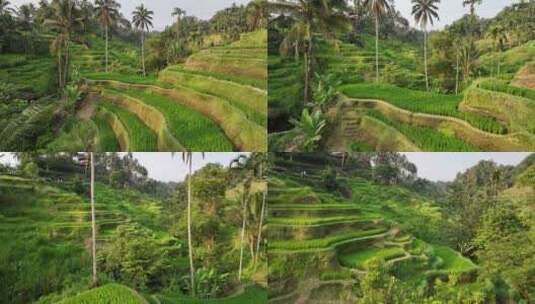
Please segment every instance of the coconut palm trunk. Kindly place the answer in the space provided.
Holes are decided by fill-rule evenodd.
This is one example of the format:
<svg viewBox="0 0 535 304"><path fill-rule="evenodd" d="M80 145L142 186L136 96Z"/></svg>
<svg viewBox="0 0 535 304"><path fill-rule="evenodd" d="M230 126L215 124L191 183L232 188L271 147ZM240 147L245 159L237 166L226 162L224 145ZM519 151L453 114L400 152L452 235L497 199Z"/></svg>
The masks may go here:
<svg viewBox="0 0 535 304"><path fill-rule="evenodd" d="M108 72L108 64L109 60L108 56L108 50L109 44L108 46L109 32L108 34L109 29L108 26L105 26L105 70L107 74Z"/></svg>
<svg viewBox="0 0 535 304"><path fill-rule="evenodd" d="M64 71L63 75L64 79L63 84L66 85L68 80L69 64L69 57L70 39L69 37L65 43L66 44L65 49L65 56Z"/></svg>
<svg viewBox="0 0 535 304"><path fill-rule="evenodd" d="M456 80L455 91L456 95L458 95L459 87L459 68L460 60L459 51L457 48L456 53Z"/></svg>
<svg viewBox="0 0 535 304"><path fill-rule="evenodd" d="M146 76L145 60L144 47L144 30L142 30L141 33L141 47L142 59L142 63L143 75Z"/></svg>
<svg viewBox="0 0 535 304"><path fill-rule="evenodd" d="M426 83L426 90L429 91L429 83L428 75L427 56L427 29L428 28L424 27L424 64Z"/></svg>
<svg viewBox="0 0 535 304"><path fill-rule="evenodd" d="M246 201L245 188L244 191L242 201L243 212L242 216L243 218L242 223L242 227L240 245L240 255L239 264L238 281L241 281L241 279L243 264L244 243L246 224L246 205L247 207Z"/></svg>
<svg viewBox="0 0 535 304"><path fill-rule="evenodd" d="M379 83L379 18L377 15L375 18L376 40L376 83Z"/></svg>
<svg viewBox="0 0 535 304"><path fill-rule="evenodd" d="M264 190L263 194L261 211L260 220L258 230L258 234L256 247L255 264L257 260L257 259L259 255L260 246L262 234L262 230L264 217L265 209L266 196L266 192Z"/></svg>
<svg viewBox="0 0 535 304"><path fill-rule="evenodd" d="M190 279L192 296L195 297L196 292L195 291L195 270L193 262L193 249L192 244L191 213L191 203L192 199L191 194L191 190L192 168L192 159L190 159L189 164L188 187L188 194L187 214L188 246L188 250L190 266Z"/></svg>
<svg viewBox="0 0 535 304"><path fill-rule="evenodd" d="M310 24L306 24L306 39L307 43L306 48L304 55L305 80L304 89L304 107L310 100L310 90L311 64L312 42L311 32L311 28Z"/></svg>
<svg viewBox="0 0 535 304"><path fill-rule="evenodd" d="M96 223L95 214L94 191L94 155L92 151L90 154L90 167L91 165L90 172L91 175L90 180L90 184L91 206L92 230L92 268L93 276L92 278L93 286L97 286L98 283L97 272L96 245Z"/></svg>

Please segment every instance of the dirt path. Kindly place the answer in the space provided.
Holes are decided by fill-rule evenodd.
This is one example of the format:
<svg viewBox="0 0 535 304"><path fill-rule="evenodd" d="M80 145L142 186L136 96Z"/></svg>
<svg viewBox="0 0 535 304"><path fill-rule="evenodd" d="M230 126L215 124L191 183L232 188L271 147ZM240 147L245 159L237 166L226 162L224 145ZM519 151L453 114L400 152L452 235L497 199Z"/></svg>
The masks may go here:
<svg viewBox="0 0 535 304"><path fill-rule="evenodd" d="M93 98L90 97L85 100L80 109L77 113L77 117L82 120L90 120L94 115L96 111L96 104Z"/></svg>

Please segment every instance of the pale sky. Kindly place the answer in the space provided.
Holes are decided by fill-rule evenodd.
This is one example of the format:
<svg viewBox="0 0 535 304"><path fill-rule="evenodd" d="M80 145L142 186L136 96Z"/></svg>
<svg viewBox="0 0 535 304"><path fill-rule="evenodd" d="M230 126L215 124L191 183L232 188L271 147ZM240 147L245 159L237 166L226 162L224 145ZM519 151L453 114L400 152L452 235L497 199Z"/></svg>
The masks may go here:
<svg viewBox="0 0 535 304"><path fill-rule="evenodd" d="M242 4L246 4L250 2L250 0L152 0L115 0L121 4L121 11L125 16L131 20L132 18L131 12L138 6L142 4L154 12L153 24L155 30L163 30L167 25L171 25L175 20L171 15L172 11L174 7L179 7L186 11L187 15L191 16L192 15L204 20L210 19L216 11L229 7L234 3L238 5ZM36 5L40 0L10 0L12 5L19 6L26 3L32 2Z"/></svg>
<svg viewBox="0 0 535 304"><path fill-rule="evenodd" d="M490 153L486 152L476 153L432 153L412 152L402 153L405 154L409 160L417 166L418 170L418 176L433 181L452 181L458 172L462 172L475 165L482 160L492 160L498 164L509 165L517 165L531 153L494 152Z"/></svg>
<svg viewBox="0 0 535 304"><path fill-rule="evenodd" d="M464 15L469 13L469 7L463 7L462 0L441 0L439 6L439 14L440 20L435 22L435 26L429 29L442 29L445 25L449 25L456 20L460 19ZM520 1L518 0L484 0L480 6L476 6L476 14L481 17L488 18L496 16L504 7ZM402 15L410 21L412 26L415 26L414 18L411 14L412 10L412 0L395 0L395 5Z"/></svg>
<svg viewBox="0 0 535 304"><path fill-rule="evenodd" d="M182 160L182 154L178 151L173 157L172 153L145 152L147 153L137 152L132 154L143 166L147 168L149 177L153 179L165 182L178 182L183 181L187 173L188 168ZM241 155L248 155L251 153L244 153L222 152L218 153L214 152L212 153L205 153L204 158L203 158L201 153L193 153L193 164L192 169L194 172L203 167L209 163L218 163L224 166L228 167L231 161ZM1 152L0 163L15 165L17 164L11 153L5 153ZM126 153L119 153L120 155L124 155Z"/></svg>
<svg viewBox="0 0 535 304"><path fill-rule="evenodd" d="M172 153L160 153L156 152L150 153L133 153L134 157L139 160L142 165L147 168L150 177L159 181L168 182L172 181L176 182L183 181L187 173L188 168L182 160L182 153L176 152L173 158ZM209 163L218 163L228 167L231 161L241 155L248 155L249 153L214 152L212 153L205 153L204 160L201 153L193 153L193 164L192 168L194 172Z"/></svg>

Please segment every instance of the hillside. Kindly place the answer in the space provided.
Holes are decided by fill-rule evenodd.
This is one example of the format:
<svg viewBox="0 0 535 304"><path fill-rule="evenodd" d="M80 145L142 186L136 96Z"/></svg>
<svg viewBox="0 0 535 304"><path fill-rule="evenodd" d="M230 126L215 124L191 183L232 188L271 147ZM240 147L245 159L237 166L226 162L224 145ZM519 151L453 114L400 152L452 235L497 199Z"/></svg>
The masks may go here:
<svg viewBox="0 0 535 304"><path fill-rule="evenodd" d="M378 261L382 261L389 272L397 278L405 288L415 289L432 282L437 278L447 278L453 275L461 277L466 287L477 288L475 280L478 268L474 263L449 247L427 241L433 239L433 227L443 222L441 209L437 204L401 187L378 185L352 175L350 169L340 171L340 159L302 154L296 154L291 159L276 158L270 179L269 216L270 296L269 303L321 303L325 301L335 301L339 303L354 303L362 292L359 288L369 272L374 271ZM349 188L343 193L351 193L349 198L339 193L327 190L323 181L328 167L337 168L338 174L337 182Z"/></svg>
<svg viewBox="0 0 535 304"><path fill-rule="evenodd" d="M76 116L61 124L63 112L69 111L66 105L52 98L42 99L41 97L52 93L57 81L53 77L55 67L54 58L50 56L28 56L17 54L0 54L0 81L13 86L14 96L19 94L21 98L41 98L38 102L31 104L27 102L14 112L11 108L1 109L0 126L4 126L5 132L0 132L4 142L1 146L6 150L28 150L16 137L29 132L33 136L42 134L38 140L47 143L46 150L63 151L93 150L98 151L235 151L266 151L267 104L267 59L265 49L267 36L265 30L242 34L239 40L227 45L208 47L193 54L182 64L169 66L158 74L145 77L140 76L138 53L134 46L115 39L110 43L109 72L105 71L104 41L98 36L88 36L84 44L74 44L69 48L73 58L71 63L72 69L87 83L82 89L87 95L75 108ZM49 119L52 115L57 121Z"/></svg>
<svg viewBox="0 0 535 304"><path fill-rule="evenodd" d="M73 192L77 178L63 178L35 181L14 176L0 176L0 216L3 220L0 237L4 245L0 254L2 262L0 266L5 280L3 286L10 289L2 290L2 301L13 303L26 303L36 301L40 296L62 291L65 287L73 285L72 278L76 278L77 284L84 284L89 277L91 261L90 252L91 220L89 202L85 196ZM96 203L99 236L97 242L98 248L104 248L109 242L117 239L117 227L121 226L125 229L135 229L136 225L151 229L157 236L162 247L172 249L173 245L165 228L161 223L161 202L149 198L137 192L127 191L118 192L102 185L98 185ZM29 248L33 248L30 254L26 254ZM22 267L13 267L16 263ZM137 201L135 205L128 202Z"/></svg>
<svg viewBox="0 0 535 304"><path fill-rule="evenodd" d="M268 99L270 117L269 126L270 150L275 151L301 152L312 151L453 151L531 151L535 146L535 133L530 118L535 114L532 67L535 54L533 35L528 33L533 24L529 17L533 8L533 3L504 4L499 13L491 18L480 18L473 7L469 14L460 15L443 29L424 32L420 27L411 27L409 20L415 16L405 16L393 6L385 8L384 18L375 32L375 19L363 2L354 2L350 6L340 3L315 8L323 17L311 22L310 36L298 36L302 17L296 10L286 16L282 10L272 16L270 26L269 63L270 95ZM434 7L431 19L440 18L440 7ZM323 22L333 29L327 31ZM342 15L353 17L343 19Z"/></svg>

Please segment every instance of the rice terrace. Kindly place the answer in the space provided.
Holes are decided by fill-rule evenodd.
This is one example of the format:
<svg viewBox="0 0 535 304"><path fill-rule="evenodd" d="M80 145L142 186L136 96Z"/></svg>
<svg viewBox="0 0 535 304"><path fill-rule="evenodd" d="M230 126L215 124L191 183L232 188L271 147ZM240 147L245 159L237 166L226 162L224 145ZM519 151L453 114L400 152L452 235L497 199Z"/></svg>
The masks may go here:
<svg viewBox="0 0 535 304"><path fill-rule="evenodd" d="M445 1L433 0L395 1L379 0L327 1L325 6L322 1L282 1L271 1L269 27L268 61L269 93L269 151L532 151L535 146L535 78L534 1ZM479 17L480 7L499 9L493 16ZM451 9L462 4L464 8L462 13ZM443 18L452 20L434 27Z"/></svg>
<svg viewBox="0 0 535 304"><path fill-rule="evenodd" d="M422 304L427 303L531 303L535 298L534 263L535 249L533 212L535 155L527 153L518 156L516 165L498 164L490 154L473 156L468 153L398 153L388 152L366 153L272 153L269 181L268 216L269 304L306 303ZM436 176L450 166L446 160L452 158L475 163L461 171L452 171L451 180L432 181L419 175L420 171ZM411 159L429 159L434 161L417 165L409 160L407 154L414 154ZM502 160L515 154L506 153L498 156Z"/></svg>
<svg viewBox="0 0 535 304"><path fill-rule="evenodd" d="M27 153L0 153L0 285L0 303L19 304L33 303L90 304L238 304L265 303L267 299L267 263L265 249L264 219L266 186L261 167L265 167L265 154L207 153L203 159L201 153L183 152L183 157L169 153L93 153L65 153L38 155ZM162 171L187 173L166 180ZM142 165L147 161L153 165Z"/></svg>
<svg viewBox="0 0 535 304"><path fill-rule="evenodd" d="M245 1L238 5L228 1L228 5L205 20L189 14L179 6L165 16L173 23L154 28L162 17L150 9L150 2L145 1L131 13L122 8L119 1L108 0L90 1L58 0L27 3L17 6L2 0L0 6L0 151L267 151L267 37L265 11L265 0Z"/></svg>

